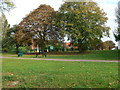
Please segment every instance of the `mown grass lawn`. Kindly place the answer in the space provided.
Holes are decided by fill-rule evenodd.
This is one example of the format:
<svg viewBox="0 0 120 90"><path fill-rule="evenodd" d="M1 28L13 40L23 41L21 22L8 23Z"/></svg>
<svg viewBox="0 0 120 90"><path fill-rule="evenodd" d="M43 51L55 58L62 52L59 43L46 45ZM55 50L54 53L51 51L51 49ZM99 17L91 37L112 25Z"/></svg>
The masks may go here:
<svg viewBox="0 0 120 90"><path fill-rule="evenodd" d="M108 51L110 50L106 50L104 51L93 51L89 53L86 53L78 55L67 55L63 56L65 55L61 56L56 56L58 55L54 56L49 56L49 54L47 58L53 58L66 59L79 59L86 60L84 59L91 60L118 60L118 50L112 50ZM119 54L120 54L120 53L119 52Z"/></svg>
<svg viewBox="0 0 120 90"><path fill-rule="evenodd" d="M77 55L73 53L73 55L68 55L67 53L67 56L65 52L65 55L63 51L62 55L60 54L56 54L58 55L54 54L50 54L48 53L46 58L51 59L74 59L89 60L118 60L118 56L120 56L120 53L117 52L120 52L120 51L116 50L104 50L102 51L89 51L89 53L81 53L77 54ZM36 58L36 56L37 55L27 55L23 54L23 57L26 58ZM42 55L39 55L37 58L42 58ZM11 55L9 54L2 54L5 56ZM10 56L13 57L17 57L17 55L13 55L15 56Z"/></svg>
<svg viewBox="0 0 120 90"><path fill-rule="evenodd" d="M6 88L118 88L118 83L120 83L120 79L118 77L118 63L92 62L78 62L52 61L47 61L31 60L27 60L9 59L3 59L2 71L3 73L3 87Z"/></svg>

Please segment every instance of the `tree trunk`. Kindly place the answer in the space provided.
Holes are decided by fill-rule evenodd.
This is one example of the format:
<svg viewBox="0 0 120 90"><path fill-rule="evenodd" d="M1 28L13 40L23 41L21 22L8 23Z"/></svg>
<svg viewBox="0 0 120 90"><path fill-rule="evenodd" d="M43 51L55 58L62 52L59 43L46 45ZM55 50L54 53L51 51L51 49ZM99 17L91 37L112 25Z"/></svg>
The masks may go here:
<svg viewBox="0 0 120 90"><path fill-rule="evenodd" d="M78 42L78 48L79 52L83 52L88 49L87 48L87 47L85 43L83 43L83 40L79 39Z"/></svg>
<svg viewBox="0 0 120 90"><path fill-rule="evenodd" d="M16 53L17 55L19 51L17 50L19 50L19 46L20 45L16 44Z"/></svg>

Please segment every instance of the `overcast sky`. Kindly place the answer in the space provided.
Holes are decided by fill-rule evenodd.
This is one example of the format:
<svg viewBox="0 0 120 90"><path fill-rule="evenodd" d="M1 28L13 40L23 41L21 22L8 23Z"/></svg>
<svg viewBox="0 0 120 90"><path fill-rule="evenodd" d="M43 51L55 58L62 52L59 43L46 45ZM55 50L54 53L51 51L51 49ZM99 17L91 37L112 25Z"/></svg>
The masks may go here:
<svg viewBox="0 0 120 90"><path fill-rule="evenodd" d="M56 10L57 11L61 5L62 4L65 2L62 2L66 0L13 0L15 3L16 8L10 11L8 15L7 13L7 18L9 23L11 26L17 24L19 24L23 17L24 18L27 14L29 14L31 10L32 12L34 8L35 9L41 4L45 4L49 5L55 9L53 10ZM106 11L108 19L107 26L110 26L111 30L110 31L110 38L104 38L102 39L103 41L110 40L114 41L114 43L116 43L116 45L118 44L115 42L114 35L113 37L113 32L116 28L117 27L117 23L115 21L116 17L115 16L115 9L117 6L117 2L120 0L94 0L92 1L96 1L100 7L101 8L104 10L105 13Z"/></svg>

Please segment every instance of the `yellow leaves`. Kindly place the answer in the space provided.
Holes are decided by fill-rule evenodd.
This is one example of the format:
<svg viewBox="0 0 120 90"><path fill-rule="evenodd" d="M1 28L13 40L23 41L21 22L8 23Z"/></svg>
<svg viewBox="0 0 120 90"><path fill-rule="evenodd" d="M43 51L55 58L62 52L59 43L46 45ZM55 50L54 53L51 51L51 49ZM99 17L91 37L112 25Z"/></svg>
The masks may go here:
<svg viewBox="0 0 120 90"><path fill-rule="evenodd" d="M3 73L3 75L9 75L13 76L14 74L10 72L6 72L8 73Z"/></svg>
<svg viewBox="0 0 120 90"><path fill-rule="evenodd" d="M82 12L81 11L77 9L78 10L74 10L74 13L81 14Z"/></svg>
<svg viewBox="0 0 120 90"><path fill-rule="evenodd" d="M112 83L109 83L109 85L112 85Z"/></svg>
<svg viewBox="0 0 120 90"><path fill-rule="evenodd" d="M65 25L71 26L74 26L74 24L70 23Z"/></svg>
<svg viewBox="0 0 120 90"><path fill-rule="evenodd" d="M90 28L86 29L86 31L90 33L91 32L93 32L92 29L88 29Z"/></svg>
<svg viewBox="0 0 120 90"><path fill-rule="evenodd" d="M45 83L49 81L44 81Z"/></svg>
<svg viewBox="0 0 120 90"><path fill-rule="evenodd" d="M75 82L77 83L73 83L66 85L69 87L73 87L79 84L79 82Z"/></svg>
<svg viewBox="0 0 120 90"><path fill-rule="evenodd" d="M107 87L111 87L113 85L117 84L118 86L119 82L118 80L113 82L108 83L109 86Z"/></svg>

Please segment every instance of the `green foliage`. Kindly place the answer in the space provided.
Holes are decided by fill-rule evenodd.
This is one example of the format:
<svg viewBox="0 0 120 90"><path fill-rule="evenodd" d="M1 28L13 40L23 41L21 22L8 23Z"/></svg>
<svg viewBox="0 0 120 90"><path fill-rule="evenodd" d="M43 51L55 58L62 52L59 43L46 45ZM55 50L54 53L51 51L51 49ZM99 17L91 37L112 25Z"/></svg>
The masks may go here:
<svg viewBox="0 0 120 90"><path fill-rule="evenodd" d="M48 47L49 51L61 51L61 50L63 46L62 45L62 41L57 41L51 40L49 43ZM50 48L52 45L54 49L52 50L50 50Z"/></svg>
<svg viewBox="0 0 120 90"><path fill-rule="evenodd" d="M0 0L0 12L4 13L2 12L6 11L9 11L14 8L14 4L12 0Z"/></svg>
<svg viewBox="0 0 120 90"><path fill-rule="evenodd" d="M103 42L99 39L95 38L91 40L90 39L89 43L86 44L89 46L89 50L103 50Z"/></svg>
<svg viewBox="0 0 120 90"><path fill-rule="evenodd" d="M115 34L114 32L114 36L116 41L119 41L120 39L120 34L118 33Z"/></svg>
<svg viewBox="0 0 120 90"><path fill-rule="evenodd" d="M3 51L13 52L17 50L15 50L16 46L16 43L14 39L14 34L17 30L17 25L12 26L14 27L8 29L5 34L3 39L2 40L2 45ZM13 51L11 50L13 47Z"/></svg>
<svg viewBox="0 0 120 90"><path fill-rule="evenodd" d="M9 46L2 48L3 53L4 52L15 53L16 52L16 48L15 45L10 45L12 46Z"/></svg>
<svg viewBox="0 0 120 90"><path fill-rule="evenodd" d="M18 50L23 52L21 53L28 53L26 52L30 51L30 47L28 46L24 46L26 47L19 47L19 49Z"/></svg>
<svg viewBox="0 0 120 90"><path fill-rule="evenodd" d="M26 44L24 43L30 42L32 38L35 39L37 39L37 45L40 47L38 48L44 50L51 40L55 41L57 41L55 40L60 41L62 38L60 34L60 29L53 23L54 21L56 12L54 10L51 6L43 4L44 5L41 5L36 9L28 15L20 22L19 26L19 30L16 34L15 39L16 40L18 44L22 43Z"/></svg>
<svg viewBox="0 0 120 90"><path fill-rule="evenodd" d="M89 45L87 45L87 43L91 43L90 41L96 38L99 39L100 39L104 36L108 36L109 34L109 27L106 27L105 24L107 21L106 13L101 10L98 6L97 3L93 2L67 2L63 4L60 8L57 15L57 19L56 21L63 30L65 35L66 33L68 37L68 40L72 41L70 42L78 43L78 46L79 50L85 50L87 49Z"/></svg>
<svg viewBox="0 0 120 90"><path fill-rule="evenodd" d="M8 38L10 38L8 34L8 33L10 29L10 25L9 25L5 15L4 14L3 12L2 15L0 18L0 23L1 21L0 28L1 33L0 38L0 42L2 42L1 47L2 45L2 51L8 51L8 46L10 46L10 43L7 43L12 41L12 40Z"/></svg>
<svg viewBox="0 0 120 90"><path fill-rule="evenodd" d="M116 88L120 87L118 85L120 82L120 80L118 76L118 63L112 63L94 62L72 62L54 61L44 61L32 60L28 60L22 59L24 60L14 59L3 59L2 68L2 82L3 88Z"/></svg>
<svg viewBox="0 0 120 90"><path fill-rule="evenodd" d="M9 29L10 25L8 23L6 18L4 14L5 11L10 11L13 7L14 9L14 2L13 4L12 0L0 0L0 35L1 33L0 38L0 51L2 51L2 39L6 37L4 37L5 35L7 30Z"/></svg>

